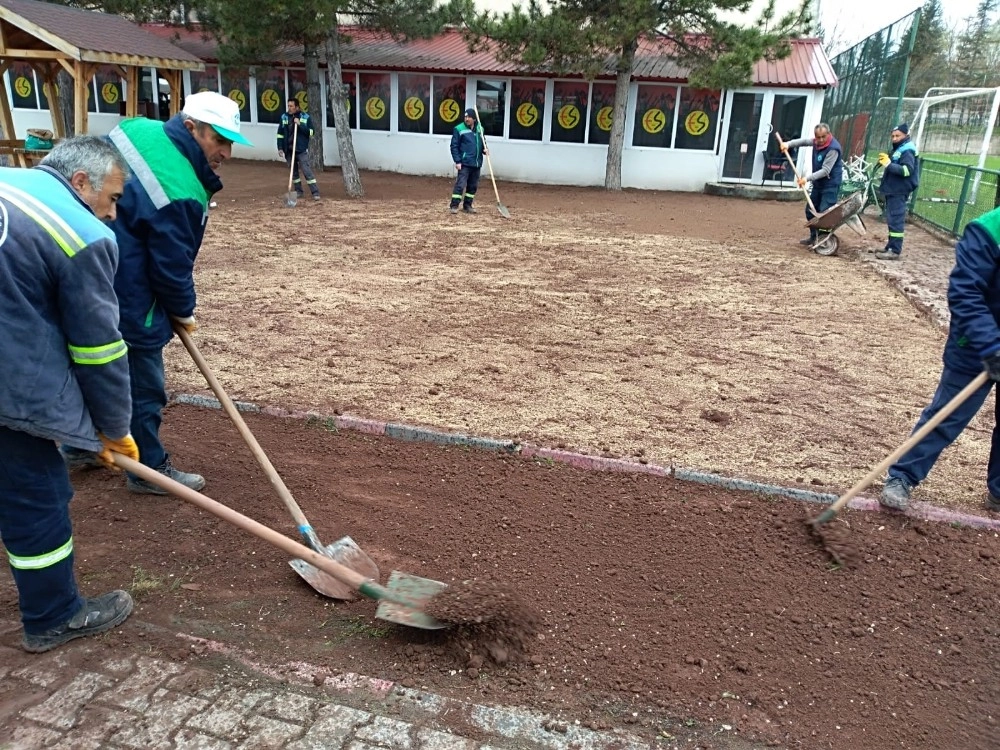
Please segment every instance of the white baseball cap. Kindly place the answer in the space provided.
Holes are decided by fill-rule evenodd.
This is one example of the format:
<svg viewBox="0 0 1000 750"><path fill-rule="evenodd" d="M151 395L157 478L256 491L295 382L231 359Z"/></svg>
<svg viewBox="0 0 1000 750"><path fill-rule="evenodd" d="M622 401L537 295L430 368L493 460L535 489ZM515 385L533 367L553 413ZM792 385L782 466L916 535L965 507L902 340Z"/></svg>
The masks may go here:
<svg viewBox="0 0 1000 750"><path fill-rule="evenodd" d="M182 112L195 120L211 125L213 129L226 138L236 143L248 146L254 146L251 142L240 134L241 121L239 107L235 101L219 93L206 91L191 94L186 99Z"/></svg>

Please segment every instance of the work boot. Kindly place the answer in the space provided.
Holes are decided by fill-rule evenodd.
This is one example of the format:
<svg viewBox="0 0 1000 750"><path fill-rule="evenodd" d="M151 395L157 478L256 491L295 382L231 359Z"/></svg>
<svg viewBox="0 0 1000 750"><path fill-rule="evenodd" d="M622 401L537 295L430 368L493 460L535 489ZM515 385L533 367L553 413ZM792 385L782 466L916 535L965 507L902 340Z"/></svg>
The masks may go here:
<svg viewBox="0 0 1000 750"><path fill-rule="evenodd" d="M156 471L193 490L199 491L205 487L206 481L201 475L183 472L174 468L169 461L156 468ZM128 491L138 494L167 495L167 491L142 479L129 475L126 486Z"/></svg>
<svg viewBox="0 0 1000 750"><path fill-rule="evenodd" d="M890 250L885 250L880 252L875 253L875 258L882 260L892 261L900 259L900 253Z"/></svg>
<svg viewBox="0 0 1000 750"><path fill-rule="evenodd" d="M312 199L315 201L319 201L321 200L321 196L317 193L318 194L313 194Z"/></svg>
<svg viewBox="0 0 1000 750"><path fill-rule="evenodd" d="M815 244L816 240L816 236L811 236L808 238L806 238L799 241L799 244L805 246L811 246Z"/></svg>
<svg viewBox="0 0 1000 750"><path fill-rule="evenodd" d="M879 499L880 504L884 507L900 511L904 510L908 507L911 490L910 486L902 479L898 477L889 477L885 484L881 495Z"/></svg>
<svg viewBox="0 0 1000 750"><path fill-rule="evenodd" d="M89 451L69 446L60 445L59 450L68 470L72 470L82 468L101 468L105 465L98 458L96 453Z"/></svg>
<svg viewBox="0 0 1000 750"><path fill-rule="evenodd" d="M122 590L116 590L98 597L86 599L82 608L66 623L51 629L41 634L24 634L22 648L31 653L39 653L51 650L71 640L100 633L111 629L122 623L133 610L133 601L129 594Z"/></svg>
<svg viewBox="0 0 1000 750"><path fill-rule="evenodd" d="M459 206L450 206L449 209L450 214L457 214L459 210Z"/></svg>
<svg viewBox="0 0 1000 750"><path fill-rule="evenodd" d="M465 213L473 214L477 213L477 209L473 206L469 205L462 208Z"/></svg>
<svg viewBox="0 0 1000 750"><path fill-rule="evenodd" d="M1000 498L996 497L992 493L988 493L985 503L986 509L990 511L1000 513Z"/></svg>

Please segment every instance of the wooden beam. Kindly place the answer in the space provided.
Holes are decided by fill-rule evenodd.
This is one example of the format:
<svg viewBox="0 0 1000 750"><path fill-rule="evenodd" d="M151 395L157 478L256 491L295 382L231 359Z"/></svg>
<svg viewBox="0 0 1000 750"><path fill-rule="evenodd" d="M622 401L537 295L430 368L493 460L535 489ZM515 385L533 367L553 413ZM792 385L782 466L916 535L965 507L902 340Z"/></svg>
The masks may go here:
<svg viewBox="0 0 1000 750"><path fill-rule="evenodd" d="M38 40L56 49L61 51L75 59L80 59L81 50L73 46L63 39L42 27L21 17L17 17L17 21L10 23L16 26L19 30L24 32Z"/></svg>
<svg viewBox="0 0 1000 750"><path fill-rule="evenodd" d="M48 103L54 136L61 139L66 137L66 130L60 107L57 89L57 69L54 65L46 64L41 69L43 80L43 89Z"/></svg>
<svg viewBox="0 0 1000 750"><path fill-rule="evenodd" d="M24 60L35 59L62 59L67 60L72 59L69 55L57 50L10 49L6 49L4 53L7 56Z"/></svg>
<svg viewBox="0 0 1000 750"><path fill-rule="evenodd" d="M126 117L136 117L138 113L139 85L139 68L134 66L127 67L126 86Z"/></svg>
<svg viewBox="0 0 1000 750"><path fill-rule="evenodd" d="M170 98L169 113L171 117L179 113L181 108L182 86L182 71L176 70L160 70L159 72L167 82L170 88Z"/></svg>
<svg viewBox="0 0 1000 750"><path fill-rule="evenodd" d="M4 22L0 22L0 55L5 55L7 48L7 32L6 27Z"/></svg>
<svg viewBox="0 0 1000 750"><path fill-rule="evenodd" d="M72 77L76 76L75 75L75 71L73 63L71 61L62 59L58 59L57 61L62 68Z"/></svg>
<svg viewBox="0 0 1000 750"><path fill-rule="evenodd" d="M12 113L8 98L8 94L6 84L2 75L0 75L0 121L7 139L14 139L16 138ZM24 154L14 154L13 158L18 167L27 167L27 161Z"/></svg>
<svg viewBox="0 0 1000 750"><path fill-rule="evenodd" d="M81 50L81 55L78 59L85 62L104 64L134 65L142 67L155 67L159 69L184 70L194 70L199 71L204 70L205 64L200 61L175 59L133 54L129 54L88 50Z"/></svg>
<svg viewBox="0 0 1000 750"><path fill-rule="evenodd" d="M75 135L82 135L88 132L89 117L88 108L88 85L93 75L93 66L77 61L74 66L75 70L74 79L74 103Z"/></svg>

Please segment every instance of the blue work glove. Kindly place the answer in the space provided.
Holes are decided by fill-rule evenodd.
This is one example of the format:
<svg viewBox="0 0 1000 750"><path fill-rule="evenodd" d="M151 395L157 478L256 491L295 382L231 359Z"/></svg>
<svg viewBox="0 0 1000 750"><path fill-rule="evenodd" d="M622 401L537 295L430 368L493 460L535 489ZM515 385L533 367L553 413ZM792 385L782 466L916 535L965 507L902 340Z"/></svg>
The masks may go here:
<svg viewBox="0 0 1000 750"><path fill-rule="evenodd" d="M997 352L986 357L983 360L984 367L991 380L1000 382L1000 351Z"/></svg>

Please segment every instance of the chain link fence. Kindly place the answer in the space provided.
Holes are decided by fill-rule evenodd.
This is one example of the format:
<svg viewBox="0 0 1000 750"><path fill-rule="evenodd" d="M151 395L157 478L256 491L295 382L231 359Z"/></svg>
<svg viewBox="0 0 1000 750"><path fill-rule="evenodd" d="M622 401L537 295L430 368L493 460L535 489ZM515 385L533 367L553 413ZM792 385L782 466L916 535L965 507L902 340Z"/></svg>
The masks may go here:
<svg viewBox="0 0 1000 750"><path fill-rule="evenodd" d="M911 197L910 209L912 214L933 225L956 236L961 234L967 223L1000 206L1000 171L973 167L958 163L928 158L920 158L920 185Z"/></svg>

